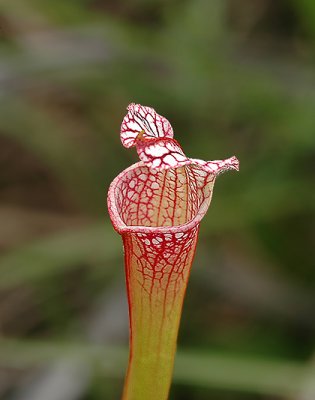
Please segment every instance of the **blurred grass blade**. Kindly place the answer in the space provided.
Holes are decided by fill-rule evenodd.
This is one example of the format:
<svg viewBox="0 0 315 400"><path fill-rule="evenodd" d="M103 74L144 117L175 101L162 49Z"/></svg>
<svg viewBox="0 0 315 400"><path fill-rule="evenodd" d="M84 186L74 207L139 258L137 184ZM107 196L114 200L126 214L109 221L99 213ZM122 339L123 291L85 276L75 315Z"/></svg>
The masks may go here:
<svg viewBox="0 0 315 400"><path fill-rule="evenodd" d="M300 363L288 361L262 360L207 352L202 354L196 351L182 349L178 351L175 365L174 382L207 388L227 389L266 395L294 396L300 389L308 372L308 368ZM77 343L33 341L25 341L2 339L0 343L0 365L21 368L39 363L52 361L66 357L76 357L91 363L99 362L106 376L123 378L127 361L127 348L119 346L99 346Z"/></svg>
<svg viewBox="0 0 315 400"><path fill-rule="evenodd" d="M307 369L301 364L294 362L282 361L269 361L252 358L239 357L228 355L221 355L217 353L212 354L208 354L189 351L179 351L176 359L174 381L183 384L187 384L209 388L214 388L244 391L254 393L268 395L291 396L295 394L302 383Z"/></svg>
<svg viewBox="0 0 315 400"><path fill-rule="evenodd" d="M115 238L115 234L110 227L105 224L96 224L71 231L66 231L21 247L10 252L0 258L0 265L1 273L0 288L5 288L14 285L31 283L45 278L46 279L59 272L73 267L74 265L83 263L92 264L106 263L113 258L119 255L121 248L120 242Z"/></svg>
<svg viewBox="0 0 315 400"><path fill-rule="evenodd" d="M94 154L90 154L80 140L78 132L74 129L70 132L67 128L44 108L41 109L37 106L27 103L27 99L7 98L5 103L1 103L0 114L0 128L2 133L18 142L24 147L30 151L49 168L54 174L72 193L75 200L80 204L89 210L94 212L103 208L101 201L104 197L105 190L101 184L102 180L101 173L98 169Z"/></svg>

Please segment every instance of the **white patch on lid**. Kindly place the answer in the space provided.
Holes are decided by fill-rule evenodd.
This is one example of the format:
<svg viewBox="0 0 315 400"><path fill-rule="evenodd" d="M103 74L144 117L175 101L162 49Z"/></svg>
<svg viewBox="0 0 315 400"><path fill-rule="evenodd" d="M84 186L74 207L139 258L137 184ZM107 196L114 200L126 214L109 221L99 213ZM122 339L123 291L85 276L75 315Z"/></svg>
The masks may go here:
<svg viewBox="0 0 315 400"><path fill-rule="evenodd" d="M152 165L153 168L159 167L161 163L161 159L159 158L157 158L153 160Z"/></svg>
<svg viewBox="0 0 315 400"><path fill-rule="evenodd" d="M172 141L167 141L165 145L166 145L167 148L171 151L180 151L180 149L178 145Z"/></svg>
<svg viewBox="0 0 315 400"><path fill-rule="evenodd" d="M148 114L146 118L147 121L151 124L153 124L154 120L151 114Z"/></svg>
<svg viewBox="0 0 315 400"><path fill-rule="evenodd" d="M138 149L138 154L140 158L144 163L145 161L145 163L150 161L150 159L146 153L146 152L141 149Z"/></svg>
<svg viewBox="0 0 315 400"><path fill-rule="evenodd" d="M138 123L132 120L128 121L130 122L126 122L127 129L133 130L129 132L127 131L123 132L124 134L128 133L128 136L135 137L136 137L141 130L141 129ZM132 132L135 131L137 132Z"/></svg>
<svg viewBox="0 0 315 400"><path fill-rule="evenodd" d="M146 149L146 153L156 157L160 157L168 153L168 151L164 146L158 145L154 145L156 146L151 146L147 148Z"/></svg>
<svg viewBox="0 0 315 400"><path fill-rule="evenodd" d="M177 162L173 156L169 155L168 155L166 156L165 156L163 160L164 162L165 163L172 167L176 166L177 164Z"/></svg>
<svg viewBox="0 0 315 400"><path fill-rule="evenodd" d="M186 156L182 155L183 154L174 153L172 154L174 158L178 161L188 161Z"/></svg>

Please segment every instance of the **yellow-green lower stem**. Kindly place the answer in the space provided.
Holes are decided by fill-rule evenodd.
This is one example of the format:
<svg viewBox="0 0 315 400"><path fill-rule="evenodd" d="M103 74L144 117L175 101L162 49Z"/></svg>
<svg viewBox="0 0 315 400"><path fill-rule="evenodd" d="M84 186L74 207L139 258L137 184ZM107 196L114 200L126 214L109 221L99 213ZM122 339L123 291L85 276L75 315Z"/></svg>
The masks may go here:
<svg viewBox="0 0 315 400"><path fill-rule="evenodd" d="M124 237L126 275L130 318L130 354L128 370L123 393L123 400L167 400L172 376L178 331L183 302L196 243L197 235L195 235L184 257L182 252L178 251L178 255L169 258L169 263L162 262L160 258L156 258L159 262L153 264L151 258L141 254L142 246L138 238L131 236Z"/></svg>

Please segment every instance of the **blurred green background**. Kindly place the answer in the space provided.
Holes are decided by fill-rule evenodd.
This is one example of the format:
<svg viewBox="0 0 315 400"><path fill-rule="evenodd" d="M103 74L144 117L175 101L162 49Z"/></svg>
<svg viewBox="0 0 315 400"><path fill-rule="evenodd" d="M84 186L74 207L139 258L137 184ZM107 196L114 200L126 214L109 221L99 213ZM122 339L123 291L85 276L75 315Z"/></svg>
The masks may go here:
<svg viewBox="0 0 315 400"><path fill-rule="evenodd" d="M315 6L314 0L119 0L5 0L0 3L0 292L0 398L14 400L86 400L119 399L127 360L128 328L121 239L112 229L107 213L106 196L109 183L122 170L137 160L136 152L124 149L119 140L120 124L130 101L151 106L171 121L177 138L189 156L208 160L237 155L242 166L239 173L228 173L217 181L212 205L202 224L198 249L184 306L171 400L315 400L315 264L315 193L314 189L315 135Z"/></svg>

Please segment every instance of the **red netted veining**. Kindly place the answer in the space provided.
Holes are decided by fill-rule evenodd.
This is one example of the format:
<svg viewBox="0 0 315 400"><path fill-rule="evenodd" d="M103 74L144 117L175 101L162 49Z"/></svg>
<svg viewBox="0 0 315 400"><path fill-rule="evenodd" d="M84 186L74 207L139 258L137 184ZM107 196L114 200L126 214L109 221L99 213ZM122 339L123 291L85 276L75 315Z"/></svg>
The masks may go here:
<svg viewBox="0 0 315 400"><path fill-rule="evenodd" d="M108 208L114 228L123 236L130 323L130 342L131 348L127 379L123 399L144 397L149 398L166 398L168 391L182 305L196 246L200 223L210 204L215 180L218 174L229 169L238 170L238 160L234 157L224 160L206 161L188 158L177 141L173 137L173 130L168 120L155 112L153 108L132 103L127 107L128 112L123 120L120 133L122 144L126 147L135 146L141 161L128 168L116 177L110 187L108 195ZM156 382L164 381L164 386L157 395Z"/></svg>
<svg viewBox="0 0 315 400"><path fill-rule="evenodd" d="M175 302L177 294L187 282L188 277L196 243L199 224L184 232L158 233L135 233L124 238L124 242L126 254L128 279L134 281L134 285L138 284L141 289L142 296L154 299L158 302L166 302L165 307L169 306L171 310L172 303Z"/></svg>
<svg viewBox="0 0 315 400"><path fill-rule="evenodd" d="M121 219L122 223L129 227L133 226L144 227L160 227L177 226L185 224L195 218L203 205L210 202L215 176L208 173L196 165L185 166L180 168L164 170L153 170L142 164L139 163L117 177L113 190L112 205Z"/></svg>
<svg viewBox="0 0 315 400"><path fill-rule="evenodd" d="M168 120L155 112L153 108L147 107L132 103L127 108L128 112L122 122L120 135L122 143L126 147L136 146L139 157L149 168L161 170L176 168L191 164L196 164L209 173L217 175L226 170L231 169L239 170L239 161L234 157L225 160L205 161L197 159L189 158L185 155L180 145L173 137L173 130Z"/></svg>
<svg viewBox="0 0 315 400"><path fill-rule="evenodd" d="M166 170L152 170L142 163L138 163L123 172L114 180L109 191L109 208L113 223L118 231L123 234L126 260L126 273L132 277L132 287L141 287L142 296L155 294L155 299L159 295L159 300L169 304L174 301L176 293L180 290L188 276L195 247L200 220L205 213L211 201L212 191L215 180L215 174L210 174L197 165L192 165Z"/></svg>
<svg viewBox="0 0 315 400"><path fill-rule="evenodd" d="M142 132L142 138L155 138L164 137L173 138L173 130L168 120L164 117L156 113L156 112L153 108L132 103L127 107L128 113L124 118L121 127L121 140L123 145L128 148L134 146L139 133Z"/></svg>
<svg viewBox="0 0 315 400"><path fill-rule="evenodd" d="M163 170L186 165L191 164L191 160L186 157L178 142L174 139L160 138L161 139L141 140L137 140L137 151L140 159L147 165L152 169L156 169Z"/></svg>

